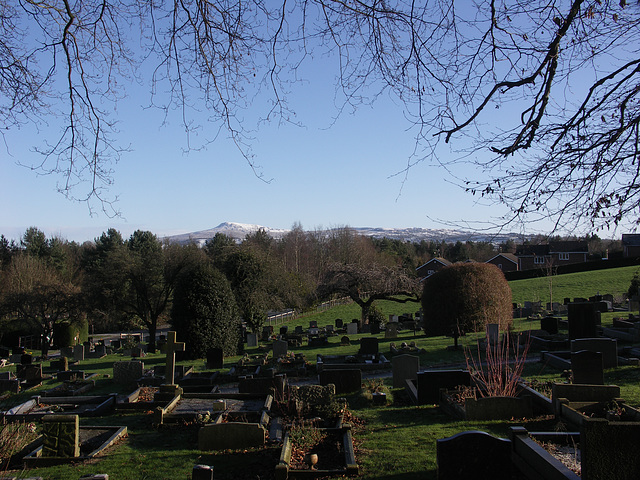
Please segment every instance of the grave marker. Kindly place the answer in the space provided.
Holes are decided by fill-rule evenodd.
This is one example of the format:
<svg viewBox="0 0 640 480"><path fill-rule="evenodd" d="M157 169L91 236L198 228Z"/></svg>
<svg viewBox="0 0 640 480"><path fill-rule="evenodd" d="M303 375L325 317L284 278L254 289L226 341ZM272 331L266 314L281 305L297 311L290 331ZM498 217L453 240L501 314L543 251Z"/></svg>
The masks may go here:
<svg viewBox="0 0 640 480"><path fill-rule="evenodd" d="M331 384L335 384L336 393L339 394L352 392L361 390L362 384L362 375L360 369L332 369L328 370L322 370L319 375L319 384L325 386Z"/></svg>
<svg viewBox="0 0 640 480"><path fill-rule="evenodd" d="M253 333L247 333L247 346L250 347L257 347L258 343L257 336L257 334Z"/></svg>
<svg viewBox="0 0 640 480"><path fill-rule="evenodd" d="M356 335L358 332L358 324L352 322L347 324L347 332L346 330L347 335Z"/></svg>
<svg viewBox="0 0 640 480"><path fill-rule="evenodd" d="M420 362L419 357L412 355L405 354L401 355L395 355L392 359L393 388L404 388L406 379L416 380Z"/></svg>
<svg viewBox="0 0 640 480"><path fill-rule="evenodd" d="M360 349L359 353L363 355L375 355L379 353L379 343L378 338L374 337L364 337L360 339Z"/></svg>
<svg viewBox="0 0 640 480"><path fill-rule="evenodd" d="M80 456L79 433L79 419L78 415L45 415L42 419L42 425L44 441L42 448L42 457L63 457L67 458Z"/></svg>
<svg viewBox="0 0 640 480"><path fill-rule="evenodd" d="M207 369L219 369L223 368L224 364L224 356L222 348L210 348L207 352Z"/></svg>
<svg viewBox="0 0 640 480"><path fill-rule="evenodd" d="M82 344L78 344L73 347L73 352L74 360L77 361L83 361L85 358L85 346Z"/></svg>
<svg viewBox="0 0 640 480"><path fill-rule="evenodd" d="M397 338L397 322L389 322L391 323L387 323L385 333L385 338Z"/></svg>
<svg viewBox="0 0 640 480"><path fill-rule="evenodd" d="M113 367L113 379L115 383L122 384L136 384L139 379L144 375L144 364L140 361L120 361L118 362L114 362Z"/></svg>
<svg viewBox="0 0 640 480"><path fill-rule="evenodd" d="M588 338L593 338L597 336L596 325L597 325L596 310L595 305L591 303L572 303L568 305L569 339Z"/></svg>
<svg viewBox="0 0 640 480"><path fill-rule="evenodd" d="M579 384L604 385L603 356L601 352L596 352L584 350L571 353L571 366L574 384Z"/></svg>
<svg viewBox="0 0 640 480"><path fill-rule="evenodd" d="M171 385L175 385L175 353L178 351L185 351L185 343L176 341L176 331L169 331L167 336L166 355L165 384Z"/></svg>
<svg viewBox="0 0 640 480"><path fill-rule="evenodd" d="M277 359L277 358L282 357L287 355L288 351L288 342L283 340L278 340L274 341L272 346L273 350L273 357Z"/></svg>
<svg viewBox="0 0 640 480"><path fill-rule="evenodd" d="M436 440L437 460L437 480L460 479L478 479L511 480L512 476L511 447L511 441L494 437L488 433L477 431L461 432L449 438Z"/></svg>

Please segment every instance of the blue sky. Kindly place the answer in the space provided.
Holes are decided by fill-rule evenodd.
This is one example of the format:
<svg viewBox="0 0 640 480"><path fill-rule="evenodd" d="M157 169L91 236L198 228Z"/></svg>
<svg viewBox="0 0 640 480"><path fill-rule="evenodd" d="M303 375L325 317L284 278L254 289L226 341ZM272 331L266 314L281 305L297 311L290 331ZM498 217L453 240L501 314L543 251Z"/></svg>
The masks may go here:
<svg viewBox="0 0 640 480"><path fill-rule="evenodd" d="M42 159L30 150L43 135L29 128L9 132L1 155L5 180L0 196L3 207L0 217L0 233L18 240L27 227L36 226L46 233L81 242L94 239L109 227L114 227L127 236L137 229L149 230L161 236L209 229L225 221L255 224L276 228L290 228L294 222L300 222L305 229L345 226L443 228L435 219L450 221L487 221L503 212L500 208L476 204L477 200L446 181L447 175L442 169L422 163L412 168L408 175L395 175L405 168L414 150L414 134L404 116L403 106L396 100L383 96L372 106L363 106L356 111L343 113L334 124L335 109L333 85L315 66L310 72L315 81L298 83L290 102L297 115L296 120L304 126L264 124L256 131L252 145L255 160L268 183L256 176L235 146L224 134L203 150L185 153L186 137L178 118L171 116L163 127L161 112L142 108L149 100L145 90L132 86L127 100L119 104L115 114L119 121L119 143L132 146L115 167L114 182L109 194L119 196L115 207L122 212L122 218L110 218L99 211L91 217L86 203L69 201L55 190L59 177L39 175L17 163L36 164ZM263 106L257 101L256 111L264 111Z"/></svg>

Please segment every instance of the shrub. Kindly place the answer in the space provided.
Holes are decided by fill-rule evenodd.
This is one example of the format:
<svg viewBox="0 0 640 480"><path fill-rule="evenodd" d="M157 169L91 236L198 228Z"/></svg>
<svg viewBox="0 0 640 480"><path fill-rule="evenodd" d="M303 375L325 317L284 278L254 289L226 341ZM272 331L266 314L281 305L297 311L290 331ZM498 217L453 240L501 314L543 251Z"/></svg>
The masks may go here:
<svg viewBox="0 0 640 480"><path fill-rule="evenodd" d="M204 358L209 348L222 348L225 356L237 354L240 341L241 321L235 299L229 283L225 276L208 264L201 264L182 273L177 281L171 315L171 324L176 331L178 338L185 339L187 356L194 358Z"/></svg>
<svg viewBox="0 0 640 480"><path fill-rule="evenodd" d="M461 263L449 266L433 274L424 281L422 304L424 316L424 330L427 335L433 336L483 330L487 323L498 323L502 331L512 324L512 301L511 290L501 270L494 265L482 263Z"/></svg>

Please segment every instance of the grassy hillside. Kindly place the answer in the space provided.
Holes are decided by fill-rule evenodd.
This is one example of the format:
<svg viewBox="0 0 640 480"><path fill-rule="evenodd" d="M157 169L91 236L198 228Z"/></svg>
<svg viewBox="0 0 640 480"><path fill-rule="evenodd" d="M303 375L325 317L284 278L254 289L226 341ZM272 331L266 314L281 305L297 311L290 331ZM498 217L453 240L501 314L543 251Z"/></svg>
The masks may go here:
<svg viewBox="0 0 640 480"><path fill-rule="evenodd" d="M633 275L638 269L638 265L619 268L561 275L513 281L509 282L513 293L513 302L520 303L527 301L541 301L546 304L550 299L550 292L549 285L551 281L553 301L562 302L563 298L588 297L598 294L611 294L615 297L621 296L627 292Z"/></svg>

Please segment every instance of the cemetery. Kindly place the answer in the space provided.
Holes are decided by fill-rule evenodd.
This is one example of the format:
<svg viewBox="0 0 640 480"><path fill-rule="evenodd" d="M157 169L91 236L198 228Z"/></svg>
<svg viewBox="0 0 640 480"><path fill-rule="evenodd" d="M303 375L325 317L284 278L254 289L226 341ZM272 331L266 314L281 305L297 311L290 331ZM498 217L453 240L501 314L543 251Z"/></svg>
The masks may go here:
<svg viewBox="0 0 640 480"><path fill-rule="evenodd" d="M640 376L636 359L640 349L633 336L640 323L637 312L600 310L594 302L572 302L550 314L515 318L511 335L490 324L482 331L453 338L449 336L428 337L403 315L392 314L389 322L365 329L354 322L336 321L354 316L348 305L314 316L311 321L304 317L256 336L246 335L243 354L227 357L212 349L200 360L184 360L179 353L189 347L169 329L161 352L146 353L144 339L131 348L131 337L102 342L97 355L94 346L68 351L69 357L55 357L47 365L35 356L13 355L15 362L0 369L3 390L0 410L6 430L34 424L38 437L3 459L3 468L15 478L79 478L85 474L101 473L117 479L152 478L384 478L390 471L405 478L464 478L625 479L640 478L640 461L635 453L640 446ZM490 365L506 367L497 374L490 374Z"/></svg>

